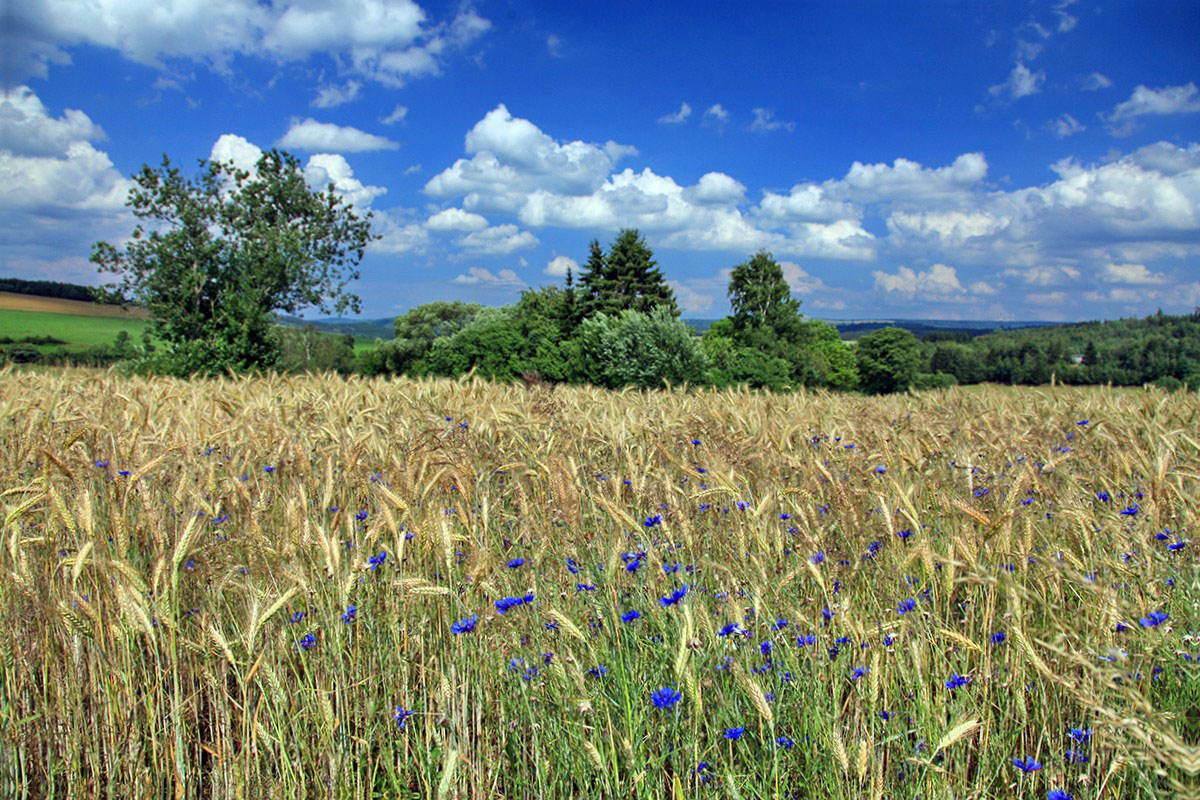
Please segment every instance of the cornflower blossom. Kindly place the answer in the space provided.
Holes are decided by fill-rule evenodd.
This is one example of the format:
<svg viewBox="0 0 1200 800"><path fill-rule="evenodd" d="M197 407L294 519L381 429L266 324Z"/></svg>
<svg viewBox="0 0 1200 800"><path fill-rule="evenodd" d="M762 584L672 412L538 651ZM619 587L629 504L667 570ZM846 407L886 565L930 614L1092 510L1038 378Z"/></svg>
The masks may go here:
<svg viewBox="0 0 1200 800"><path fill-rule="evenodd" d="M1064 790L1058 789L1050 789L1047 794L1047 800L1073 800L1072 795Z"/></svg>
<svg viewBox="0 0 1200 800"><path fill-rule="evenodd" d="M795 744L794 740L785 736L781 736L776 739L776 746L785 749L791 749Z"/></svg>
<svg viewBox="0 0 1200 800"><path fill-rule="evenodd" d="M1142 617L1139 621L1142 627L1149 628L1156 627L1169 618L1169 614L1156 610L1149 613L1146 617Z"/></svg>
<svg viewBox="0 0 1200 800"><path fill-rule="evenodd" d="M631 610L620 616L623 623L628 623L641 617L642 616L640 612L636 610Z"/></svg>
<svg viewBox="0 0 1200 800"><path fill-rule="evenodd" d="M897 608L897 612L902 615L914 611L916 603L915 598L908 598L900 603Z"/></svg>
<svg viewBox="0 0 1200 800"><path fill-rule="evenodd" d="M345 612L341 614L342 621L347 624L356 619L357 605L350 605Z"/></svg>
<svg viewBox="0 0 1200 800"><path fill-rule="evenodd" d="M953 690L969 683L973 679L969 676L961 676L956 673L952 673L952 676L945 683L946 689Z"/></svg>
<svg viewBox="0 0 1200 800"><path fill-rule="evenodd" d="M451 626L452 633L457 635L467 633L475 630L478 618L478 616L473 614L469 617L460 620Z"/></svg>
<svg viewBox="0 0 1200 800"><path fill-rule="evenodd" d="M598 679L602 678L608 673L608 669L606 665L600 664L588 670L587 674Z"/></svg>
<svg viewBox="0 0 1200 800"><path fill-rule="evenodd" d="M525 558L515 558L507 562L506 566L511 569L516 569L522 566L525 562Z"/></svg>
<svg viewBox="0 0 1200 800"><path fill-rule="evenodd" d="M666 607L678 604L682 600L689 590L689 584L684 584L667 596L661 597L659 601L662 606Z"/></svg>
<svg viewBox="0 0 1200 800"><path fill-rule="evenodd" d="M494 605L499 613L504 614L510 609L525 604L532 603L535 596L531 593L522 597L506 597L499 600L495 601Z"/></svg>
<svg viewBox="0 0 1200 800"><path fill-rule="evenodd" d="M299 648L303 650L311 649L316 646L317 642L315 635L310 632L300 639L299 644Z"/></svg>
<svg viewBox="0 0 1200 800"><path fill-rule="evenodd" d="M401 706L397 706L393 718L401 730L406 730L407 719L415 714L415 711L407 710Z"/></svg>
<svg viewBox="0 0 1200 800"><path fill-rule="evenodd" d="M1006 638L1005 633L1001 632L996 632L991 635L990 639L993 644L1000 644L1004 642Z"/></svg>
<svg viewBox="0 0 1200 800"><path fill-rule="evenodd" d="M373 556L369 557L368 561L370 565L370 569L374 571L385 562L387 555L385 551L381 551L378 556Z"/></svg>
<svg viewBox="0 0 1200 800"><path fill-rule="evenodd" d="M742 633L738 623L734 622L726 625L718 632L718 636L723 637L731 635L736 635Z"/></svg>
<svg viewBox="0 0 1200 800"><path fill-rule="evenodd" d="M1023 760L1020 758L1014 758L1012 764L1026 774L1037 771L1042 770L1042 763L1034 760L1033 757L1027 757Z"/></svg>
<svg viewBox="0 0 1200 800"><path fill-rule="evenodd" d="M660 709L666 710L670 710L680 701L681 695L672 687L663 687L652 692L651 699L655 706Z"/></svg>
<svg viewBox="0 0 1200 800"><path fill-rule="evenodd" d="M735 728L726 729L723 734L724 738L731 740L736 740L742 737L745 730L745 727L733 727Z"/></svg>
<svg viewBox="0 0 1200 800"><path fill-rule="evenodd" d="M895 535L902 539L906 539L912 535L913 531L910 529L904 529L906 530L897 531Z"/></svg>

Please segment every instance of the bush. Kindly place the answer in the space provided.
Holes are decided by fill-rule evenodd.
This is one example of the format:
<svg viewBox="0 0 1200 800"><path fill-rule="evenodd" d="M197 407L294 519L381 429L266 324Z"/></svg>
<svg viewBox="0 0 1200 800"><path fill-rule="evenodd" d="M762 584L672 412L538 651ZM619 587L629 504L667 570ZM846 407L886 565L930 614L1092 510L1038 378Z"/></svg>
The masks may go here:
<svg viewBox="0 0 1200 800"><path fill-rule="evenodd" d="M649 314L628 310L615 317L600 313L581 322L578 336L585 377L590 383L609 388L618 388L631 385L643 388L659 388L666 380L673 384L703 382L709 361L687 324L675 317L668 307L657 307Z"/></svg>

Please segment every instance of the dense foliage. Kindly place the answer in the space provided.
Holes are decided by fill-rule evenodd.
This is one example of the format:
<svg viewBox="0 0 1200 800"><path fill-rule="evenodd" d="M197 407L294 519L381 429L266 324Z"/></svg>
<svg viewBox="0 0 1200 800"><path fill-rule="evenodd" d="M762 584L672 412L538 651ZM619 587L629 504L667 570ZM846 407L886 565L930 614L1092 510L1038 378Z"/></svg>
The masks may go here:
<svg viewBox="0 0 1200 800"><path fill-rule="evenodd" d="M0 292L57 298L89 302L121 303L121 298L98 292L94 288L73 283L41 280L27 280L3 276L0 280Z"/></svg>

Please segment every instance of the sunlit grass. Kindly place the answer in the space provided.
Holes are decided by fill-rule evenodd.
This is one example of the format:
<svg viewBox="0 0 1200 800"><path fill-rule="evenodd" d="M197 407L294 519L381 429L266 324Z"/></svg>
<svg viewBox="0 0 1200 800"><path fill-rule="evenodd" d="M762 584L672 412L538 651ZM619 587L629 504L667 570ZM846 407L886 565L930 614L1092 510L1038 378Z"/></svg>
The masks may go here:
<svg viewBox="0 0 1200 800"><path fill-rule="evenodd" d="M1196 396L1137 390L985 387L878 399L827 394L763 395L746 392L643 393L434 381L286 378L191 383L79 371L44 374L0 371L4 529L0 563L0 736L0 793L5 796L354 797L1040 797L1057 788L1079 797L1179 797L1194 761L1179 723L1195 642L1175 632L1191 612L1200 417ZM657 708L650 695L669 686L682 696L672 708ZM475 630L454 634L452 624L476 616ZM496 600L534 597L499 614ZM1014 758L1042 763L1034 772L1016 768Z"/></svg>

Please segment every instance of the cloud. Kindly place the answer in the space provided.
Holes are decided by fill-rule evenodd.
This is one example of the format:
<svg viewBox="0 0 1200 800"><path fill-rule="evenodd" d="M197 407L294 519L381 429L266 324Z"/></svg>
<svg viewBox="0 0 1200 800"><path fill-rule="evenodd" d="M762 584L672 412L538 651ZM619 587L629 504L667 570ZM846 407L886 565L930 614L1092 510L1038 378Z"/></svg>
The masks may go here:
<svg viewBox="0 0 1200 800"><path fill-rule="evenodd" d="M557 277L566 277L568 269L574 274L579 274L579 266L578 262L571 258L559 255L550 260L544 270L544 274Z"/></svg>
<svg viewBox="0 0 1200 800"><path fill-rule="evenodd" d="M563 48L563 41L558 35L551 33L546 38L546 43L547 51L551 57L560 58L564 57Z"/></svg>
<svg viewBox="0 0 1200 800"><path fill-rule="evenodd" d="M782 129L791 132L795 130L795 122L774 120L774 110L765 108L754 108L752 111L754 115L754 120L747 129L754 132L769 132Z"/></svg>
<svg viewBox="0 0 1200 800"><path fill-rule="evenodd" d="M375 212L375 217L372 221L372 231L383 237L368 246L369 252L395 255L421 253L428 249L432 240L424 225L406 218L403 210L389 209Z"/></svg>
<svg viewBox="0 0 1200 800"><path fill-rule="evenodd" d="M695 186L688 189L685 194L690 201L700 204L735 204L740 202L744 199L746 187L735 179L723 173L717 172L710 172L703 175Z"/></svg>
<svg viewBox="0 0 1200 800"><path fill-rule="evenodd" d="M393 125L404 121L408 113L408 108L402 105L397 104L393 110L386 116L380 119L380 122L385 125Z"/></svg>
<svg viewBox="0 0 1200 800"><path fill-rule="evenodd" d="M1200 92L1194 82L1185 85L1164 87L1160 89L1152 89L1143 85L1138 85L1129 99L1117 105L1106 118L1111 133L1116 136L1126 136L1133 132L1136 128L1138 118L1146 115L1164 115L1200 112Z"/></svg>
<svg viewBox="0 0 1200 800"><path fill-rule="evenodd" d="M1093 72L1082 82L1082 88L1087 91L1097 91L1103 89L1110 88L1113 84L1112 80L1102 73L1097 72Z"/></svg>
<svg viewBox="0 0 1200 800"><path fill-rule="evenodd" d="M311 156L304 169L306 181L313 190L322 191L332 183L337 195L360 211L369 209L375 197L386 194L387 189L380 186L365 185L353 176L353 171L344 157L338 154L320 153Z"/></svg>
<svg viewBox="0 0 1200 800"><path fill-rule="evenodd" d="M312 107L324 109L336 107L353 101L359 94L362 87L361 81L350 80L341 86L334 84L321 87L316 96L310 103Z"/></svg>
<svg viewBox="0 0 1200 800"><path fill-rule="evenodd" d="M428 229L440 232L452 231L457 232L466 232L482 230L488 227L488 220L481 215L469 212L456 208L449 208L438 212L429 217L425 224Z"/></svg>
<svg viewBox="0 0 1200 800"><path fill-rule="evenodd" d="M827 290L831 288L823 282L819 277L811 275L797 264L789 261L779 261L785 280L792 291L800 295L807 295L819 290Z"/></svg>
<svg viewBox="0 0 1200 800"><path fill-rule="evenodd" d="M1100 273L1101 280L1111 283L1140 284L1147 285L1167 283L1167 279L1165 275L1148 270L1144 264L1119 264L1111 263L1104 266Z"/></svg>
<svg viewBox="0 0 1200 800"><path fill-rule="evenodd" d="M667 283L674 293L676 301L681 311L687 313L700 313L708 311L714 301L714 297L697 291L689 286L676 280L668 280Z"/></svg>
<svg viewBox="0 0 1200 800"><path fill-rule="evenodd" d="M494 255L506 255L519 250L535 247L541 242L529 231L520 231L515 224L503 224L469 233L455 240L456 245L474 253Z"/></svg>
<svg viewBox="0 0 1200 800"><path fill-rule="evenodd" d="M1086 130L1086 127L1069 114L1063 113L1058 118L1047 123L1047 128L1053 132L1056 137L1061 139L1066 138Z"/></svg>
<svg viewBox="0 0 1200 800"><path fill-rule="evenodd" d="M433 23L413 0L338 0L267 4L254 0L220 0L165 3L161 0L90 0L86 4L50 0L29 0L18 5L9 28L17 33L5 37L4 78L7 85L29 76L47 77L49 65L71 62L66 48L88 45L116 50L129 60L164 71L174 59L201 63L218 72L226 72L234 55L267 58L280 62L302 60L318 52L335 58L359 75L394 87L421 75L438 74L441 62L452 52L467 47L490 29L491 23L466 6L448 23Z"/></svg>
<svg viewBox="0 0 1200 800"><path fill-rule="evenodd" d="M713 104L703 113L702 125L719 129L723 129L730 119L730 113L719 104Z"/></svg>
<svg viewBox="0 0 1200 800"><path fill-rule="evenodd" d="M1081 273L1078 269L1068 266L1052 265L1050 266L1036 266L1018 269L1012 268L1004 270L1001 274L1006 277L1011 277L1019 280L1028 285L1033 285L1045 287L1072 283L1081 277Z"/></svg>
<svg viewBox="0 0 1200 800"><path fill-rule="evenodd" d="M261 149L241 136L233 134L222 134L214 144L210 152L209 160L224 163L232 162L236 168L253 174L256 170L256 166L263 153Z"/></svg>
<svg viewBox="0 0 1200 800"><path fill-rule="evenodd" d="M636 150L610 141L603 146L576 141L559 144L527 120L514 117L502 103L491 111L467 133L465 145L471 159L460 159L427 182L424 191L435 198L464 197L467 208L514 213L526 203L529 195L539 190L570 195L586 194L597 190L619 159Z"/></svg>
<svg viewBox="0 0 1200 800"><path fill-rule="evenodd" d="M988 93L995 98L1000 99L1006 98L1011 101L1037 93L1045 79L1045 73L1041 71L1033 72L1019 61L1014 67L1007 80L1003 83L989 87Z"/></svg>
<svg viewBox="0 0 1200 800"><path fill-rule="evenodd" d="M682 102L679 111L663 116L657 119L658 124L683 124L692 113L692 108L687 102Z"/></svg>
<svg viewBox="0 0 1200 800"><path fill-rule="evenodd" d="M940 301L960 299L966 291L958 280L955 268L940 263L933 265L925 272L917 272L907 266L899 266L895 275L880 271L872 271L875 287L889 294L896 293L910 300L918 295L927 300Z"/></svg>
<svg viewBox="0 0 1200 800"><path fill-rule="evenodd" d="M471 285L483 285L489 287L497 287L512 286L521 287L527 285L512 269L502 269L495 273L480 267L469 267L467 274L460 274L453 279L452 283Z"/></svg>
<svg viewBox="0 0 1200 800"><path fill-rule="evenodd" d="M124 205L133 183L116 170L107 154L95 148L90 141L102 138L104 133L82 111L64 110L59 117L52 116L33 90L23 86L4 94L0 105L0 185L7 188L0 195L0 267L9 274L25 274L54 279L55 273L38 274L38 270L69 262L75 272L95 272L84 267L82 257L96 240L105 240L117 245L132 232L136 221Z"/></svg>
<svg viewBox="0 0 1200 800"><path fill-rule="evenodd" d="M1057 31L1061 33L1073 30L1076 26L1077 22L1077 18L1068 13L1067 9L1077 1L1075 0L1062 0L1051 9L1058 18L1058 22Z"/></svg>
<svg viewBox="0 0 1200 800"><path fill-rule="evenodd" d="M324 152L360 152L398 149L401 145L383 137L367 133L356 128L328 123L322 123L310 118L303 120L293 119L287 132L278 140L277 145L282 148Z"/></svg>
<svg viewBox="0 0 1200 800"><path fill-rule="evenodd" d="M55 119L50 117L38 96L28 86L20 86L0 94L0 149L22 156L52 156L64 153L72 143L103 140L107 138L102 128L80 110L65 109L61 118Z"/></svg>

